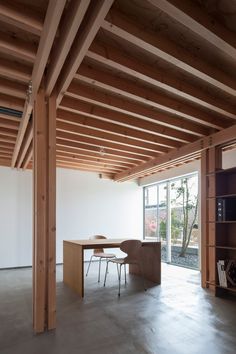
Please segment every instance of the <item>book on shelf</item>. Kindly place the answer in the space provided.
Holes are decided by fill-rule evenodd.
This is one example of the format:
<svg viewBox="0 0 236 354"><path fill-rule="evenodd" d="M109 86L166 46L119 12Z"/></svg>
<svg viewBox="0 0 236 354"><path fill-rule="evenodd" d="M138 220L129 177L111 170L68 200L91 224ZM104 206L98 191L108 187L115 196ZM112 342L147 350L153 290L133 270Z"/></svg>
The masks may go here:
<svg viewBox="0 0 236 354"><path fill-rule="evenodd" d="M236 260L218 260L217 265L218 275L219 281L219 285L226 288L229 287L236 286Z"/></svg>
<svg viewBox="0 0 236 354"><path fill-rule="evenodd" d="M236 221L236 198L234 197L229 197L225 198L217 198L216 205L217 217L217 221Z"/></svg>
<svg viewBox="0 0 236 354"><path fill-rule="evenodd" d="M227 279L226 274L226 263L225 265L226 261L224 260L218 260L217 264L218 274L219 281L219 285L223 287L228 287Z"/></svg>

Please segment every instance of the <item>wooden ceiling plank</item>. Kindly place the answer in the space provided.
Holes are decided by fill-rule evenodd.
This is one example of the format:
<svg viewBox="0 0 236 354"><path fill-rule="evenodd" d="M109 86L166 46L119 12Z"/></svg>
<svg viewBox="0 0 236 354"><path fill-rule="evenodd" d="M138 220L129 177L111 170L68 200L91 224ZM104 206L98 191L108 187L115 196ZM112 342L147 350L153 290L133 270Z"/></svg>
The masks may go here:
<svg viewBox="0 0 236 354"><path fill-rule="evenodd" d="M134 22L122 15L117 11L111 11L102 25L103 29L142 49L151 54L157 56L178 68L185 71L189 74L194 76L215 87L235 97L236 95L236 84L232 77L228 75L221 70L208 64L200 58L191 55L189 51L177 45L172 41L165 37L161 34L145 30L136 23L138 22Z"/></svg>
<svg viewBox="0 0 236 354"><path fill-rule="evenodd" d="M6 79L0 77L0 92L5 94L8 95L16 97L25 99L26 98L26 94L27 86L23 84L17 83L19 82L14 82L10 80L6 80Z"/></svg>
<svg viewBox="0 0 236 354"><path fill-rule="evenodd" d="M188 105L188 104L162 94L163 93L151 90L150 87L143 87L133 82L117 77L109 75L104 72L97 69L93 69L89 64L89 66L82 64L76 77L80 81L96 88L105 90L113 94L117 94L121 96L158 109L181 117L191 121L186 121L186 123L189 127L189 132L198 136L207 135L207 129L200 125L190 123L193 121L202 124L210 123L211 124L214 122L215 116L198 109L193 106Z"/></svg>
<svg viewBox="0 0 236 354"><path fill-rule="evenodd" d="M69 7L66 12L66 14L61 24L61 28L60 35L54 48L51 54L50 64L47 73L45 85L46 95L50 96L55 85L67 56L71 48L72 44L80 26L88 7L90 3L90 0L76 0L69 3Z"/></svg>
<svg viewBox="0 0 236 354"><path fill-rule="evenodd" d="M73 149L77 151L83 151L86 153L96 154L101 155L101 147L99 146L84 143L65 140L61 138L57 138L57 146L61 148L67 149ZM103 146L102 152L104 155L109 157L114 158L131 161L132 162L136 164L137 163L143 162L148 160L148 157L144 156L137 155L135 154L125 152L127 151L122 151L114 149L108 147L104 148Z"/></svg>
<svg viewBox="0 0 236 354"><path fill-rule="evenodd" d="M172 130L172 134L168 134L174 139L183 139L185 134L190 134L192 128L196 132L207 133L204 129L211 128L218 130L229 126L227 120L220 119L216 117L212 123L208 122L204 122L203 131L196 126L199 122L203 123L203 121L199 119L194 129L193 122L188 122L190 121L176 115L172 115L165 112L161 112L155 109L139 103L114 95L109 95L101 91L96 90L84 84L77 82L76 84L72 83L68 89L66 95L92 104L101 107L141 119L151 120L163 126L160 130L165 132L164 126ZM173 130L174 127L175 133Z"/></svg>
<svg viewBox="0 0 236 354"><path fill-rule="evenodd" d="M0 75L4 77L19 81L24 83L28 83L30 79L32 70L30 66L27 66L20 63L7 60L3 58L0 58Z"/></svg>
<svg viewBox="0 0 236 354"><path fill-rule="evenodd" d="M236 119L235 107L224 101L211 95L196 87L189 82L179 79L165 71L164 73L156 67L151 66L133 57L128 56L124 51L108 45L105 46L97 41L94 41L86 55L89 58L101 64L139 80L158 88L185 99L198 105L204 107L229 118Z"/></svg>
<svg viewBox="0 0 236 354"><path fill-rule="evenodd" d="M32 112L34 98L38 91L44 72L57 30L60 20L67 0L50 0L49 2L41 36L35 60L32 75L32 93L29 102L25 102L23 113L14 152L13 154L11 166L14 167L16 162L26 129Z"/></svg>
<svg viewBox="0 0 236 354"><path fill-rule="evenodd" d="M22 7L19 3L19 5L15 4L14 5L6 1L4 1L0 3L0 21L16 27L39 36L41 32L43 27L43 23L40 17L33 11L27 6Z"/></svg>
<svg viewBox="0 0 236 354"><path fill-rule="evenodd" d="M24 107L24 100L16 97L12 97L12 96L0 93L0 106L5 108L19 110L17 111L22 111Z"/></svg>
<svg viewBox="0 0 236 354"><path fill-rule="evenodd" d="M151 161L142 164L125 172L116 175L114 179L118 181L121 180L125 180L126 177L132 177L132 175L136 175L144 171L149 171L149 170L157 167L157 166L167 162L176 160L184 156L187 156L192 154L197 153L209 147L209 146L213 146L225 144L236 140L236 125L228 128L211 135L198 140L193 143L185 145L179 149L174 150L162 156L155 158Z"/></svg>
<svg viewBox="0 0 236 354"><path fill-rule="evenodd" d="M191 142L197 139L192 135L182 132L176 131L175 129L164 127L159 124L140 119L140 118L133 117L116 112L110 111L105 108L99 107L95 107L88 103L79 101L75 99L68 97L64 97L61 103L60 108L58 112L63 119L63 114L67 115L66 111L72 113L76 113L82 122L87 118L86 122L89 122L89 118L91 118L91 122L98 123L98 127L101 127L105 125L109 126L110 124L114 124L119 125L119 129L122 129L126 131L133 127L138 133L143 132L143 140L146 134L152 134L148 139L151 141L159 139L159 144L163 141L163 145L172 146L178 142L182 143ZM81 115L83 118L82 120Z"/></svg>
<svg viewBox="0 0 236 354"><path fill-rule="evenodd" d="M90 136L98 138L102 141L119 142L117 143L123 144L129 146L135 146L141 148L145 150L149 150L155 152L166 152L171 149L156 144L145 141L138 140L134 138L123 136L118 135L114 133L106 132L97 130L92 128L88 128L83 126L80 126L60 121L57 121L57 130L63 131L66 132L70 132L71 134L78 135Z"/></svg>
<svg viewBox="0 0 236 354"><path fill-rule="evenodd" d="M92 136L86 136L80 135L79 138L75 135L70 132L63 132L59 130L57 132L57 137L69 142L77 143L79 142L84 143L88 145L99 147L100 149L104 149L106 150L107 148L112 149L116 151L129 154L130 153L132 157L134 153L136 157L140 156L142 158L149 158L147 157L153 158L160 155L158 152L149 150L145 150L139 147L123 145L118 142L114 141L110 141L100 140L99 138Z"/></svg>
<svg viewBox="0 0 236 354"><path fill-rule="evenodd" d="M191 2L184 0L147 0L152 4L179 22L192 31L206 40L211 44L216 47L235 60L236 54L236 45L235 34L219 23L216 19L212 17L200 8L197 3Z"/></svg>
<svg viewBox="0 0 236 354"><path fill-rule="evenodd" d="M33 63L35 59L36 55L37 48L36 48L35 44L22 40L13 36L8 35L4 33L0 33L0 51L17 59L22 59L30 63Z"/></svg>
<svg viewBox="0 0 236 354"><path fill-rule="evenodd" d="M74 44L71 49L70 56L66 62L61 72L58 83L58 90L57 107L59 104L63 96L74 77L85 55L96 35L101 25L109 10L112 5L114 0L98 0L93 3L93 8L91 9L90 16L86 17L87 22L81 31L79 31Z"/></svg>

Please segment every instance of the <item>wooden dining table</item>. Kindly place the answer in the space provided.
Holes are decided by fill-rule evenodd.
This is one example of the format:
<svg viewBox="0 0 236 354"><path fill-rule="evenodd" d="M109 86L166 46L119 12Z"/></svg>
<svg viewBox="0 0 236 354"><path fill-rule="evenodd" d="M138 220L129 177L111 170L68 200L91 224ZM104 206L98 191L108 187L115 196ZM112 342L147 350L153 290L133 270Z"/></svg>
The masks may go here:
<svg viewBox="0 0 236 354"><path fill-rule="evenodd" d="M104 248L119 248L122 241L128 240L126 239L102 239L92 240L88 239L74 240L63 240L63 282L67 285L82 297L84 297L84 251L89 249ZM156 241L150 241L142 240L142 246L140 254L140 262L142 262L143 276L146 279L157 284L161 284L161 243ZM129 272L133 274L141 275L138 265L129 265Z"/></svg>

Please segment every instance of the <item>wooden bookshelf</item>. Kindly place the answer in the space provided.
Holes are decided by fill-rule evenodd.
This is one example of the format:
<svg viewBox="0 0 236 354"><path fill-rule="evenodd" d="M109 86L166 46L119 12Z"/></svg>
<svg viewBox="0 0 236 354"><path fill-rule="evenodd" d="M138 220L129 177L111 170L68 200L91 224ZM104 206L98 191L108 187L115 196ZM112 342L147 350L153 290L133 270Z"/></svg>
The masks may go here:
<svg viewBox="0 0 236 354"><path fill-rule="evenodd" d="M203 155L202 168L202 216L203 244L202 251L203 255L202 262L202 272L203 270L202 283L203 287L208 287L214 290L216 296L222 296L228 293L236 294L236 287L220 287L217 266L218 260L232 260L236 259L236 168L222 169L222 149L219 147L209 148Z"/></svg>

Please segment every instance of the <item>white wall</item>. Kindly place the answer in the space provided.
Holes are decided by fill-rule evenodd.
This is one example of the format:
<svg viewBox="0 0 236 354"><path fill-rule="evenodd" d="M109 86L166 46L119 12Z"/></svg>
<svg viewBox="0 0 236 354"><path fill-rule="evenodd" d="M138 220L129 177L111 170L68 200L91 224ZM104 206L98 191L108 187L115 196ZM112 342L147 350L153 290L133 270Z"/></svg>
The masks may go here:
<svg viewBox="0 0 236 354"><path fill-rule="evenodd" d="M24 266L32 263L32 213L31 172L29 171L21 172L4 167L0 167L0 268L5 267Z"/></svg>
<svg viewBox="0 0 236 354"><path fill-rule="evenodd" d="M111 238L130 237L141 238L143 230L142 209L142 189L132 182L126 183L116 183L112 181L100 179L95 174L63 169L57 169L57 263L62 262L62 243L63 239L72 239L87 238L91 235L96 234L104 234ZM32 173L29 171L17 171L4 167L0 167L0 268L9 267L26 266L32 264ZM89 251L86 256L89 257Z"/></svg>

